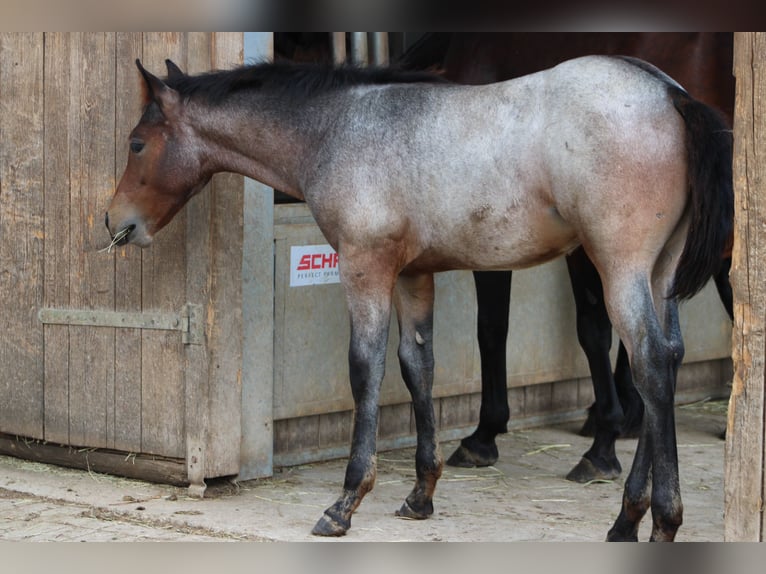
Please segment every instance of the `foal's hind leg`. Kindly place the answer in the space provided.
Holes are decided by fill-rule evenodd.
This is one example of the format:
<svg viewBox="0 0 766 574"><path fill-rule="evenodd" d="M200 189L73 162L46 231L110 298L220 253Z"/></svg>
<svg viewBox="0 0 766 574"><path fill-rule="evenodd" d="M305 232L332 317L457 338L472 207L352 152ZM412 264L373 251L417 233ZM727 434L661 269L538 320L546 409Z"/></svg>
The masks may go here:
<svg viewBox="0 0 766 574"><path fill-rule="evenodd" d="M683 356L683 347L678 319L677 302L659 297L653 300L647 281L640 278L614 284L609 306L612 316L629 352L635 385L645 404L643 427L632 468L626 481L621 511L607 537L609 541L636 540L640 521L651 505L653 519L652 541L672 541L682 521L683 510L680 493L674 415L674 394L677 371ZM660 313L664 320L664 329L659 320Z"/></svg>
<svg viewBox="0 0 766 574"><path fill-rule="evenodd" d="M398 353L403 379L411 395L417 432L416 465L416 484L396 515L407 518L423 519L433 515L432 499L437 480L441 475L443 463L436 435L436 425L432 397L434 367L433 348L433 317L434 283L432 274L413 276L401 276L397 283L394 300L397 311L400 331L400 343Z"/></svg>
<svg viewBox="0 0 766 574"><path fill-rule="evenodd" d="M510 271L474 271L474 277L477 300L477 335L481 362L481 401L478 427L472 434L462 439L460 445L447 460L448 465L460 467L477 467L494 465L498 458L498 451L495 438L498 434L507 432L507 424L510 415L507 390L506 355L506 343L509 325L509 311L512 275Z"/></svg>

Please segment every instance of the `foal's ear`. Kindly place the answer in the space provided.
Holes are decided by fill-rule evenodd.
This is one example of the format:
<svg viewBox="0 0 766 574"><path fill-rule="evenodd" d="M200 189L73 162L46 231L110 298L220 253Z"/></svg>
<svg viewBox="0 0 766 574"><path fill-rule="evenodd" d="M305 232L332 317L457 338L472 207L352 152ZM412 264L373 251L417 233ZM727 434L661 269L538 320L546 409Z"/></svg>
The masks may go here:
<svg viewBox="0 0 766 574"><path fill-rule="evenodd" d="M168 76L168 80L173 80L181 78L185 76L184 72L173 62L169 59L166 59L165 62L167 68Z"/></svg>
<svg viewBox="0 0 766 574"><path fill-rule="evenodd" d="M154 101L158 104L162 112L167 116L171 114L175 109L180 99L177 91L167 86L163 81L146 70L142 65L139 59L136 59L136 65L140 72L144 80L143 87L143 98L144 106Z"/></svg>

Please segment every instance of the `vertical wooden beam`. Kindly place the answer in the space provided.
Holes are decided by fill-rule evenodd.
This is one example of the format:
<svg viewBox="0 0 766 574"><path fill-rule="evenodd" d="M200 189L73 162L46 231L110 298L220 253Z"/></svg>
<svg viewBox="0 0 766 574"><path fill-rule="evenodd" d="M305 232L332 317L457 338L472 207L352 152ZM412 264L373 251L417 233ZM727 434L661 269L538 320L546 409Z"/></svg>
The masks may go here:
<svg viewBox="0 0 766 574"><path fill-rule="evenodd" d="M215 457L208 457L205 464L207 476L233 475L239 473L242 405L242 361L243 357L242 278L244 176L223 172L212 178L210 200L212 258L210 268L210 310L214 319L209 333L208 348L210 365L209 374L210 395L208 404L210 420L214 423L214 430L207 435L207 448ZM244 63L244 37L242 32L217 32L211 34L211 69L231 69Z"/></svg>
<svg viewBox="0 0 766 574"><path fill-rule="evenodd" d="M242 262L242 316L243 326L242 384L241 459L238 477L242 480L273 475L274 431L273 416L274 368L274 193L272 189L254 180L245 178ZM246 58L271 59L273 55L273 33L258 33L263 35L256 44L259 48L259 54L246 54ZM343 57L345 61L345 38L343 38Z"/></svg>
<svg viewBox="0 0 766 574"><path fill-rule="evenodd" d="M766 477L764 471L764 399L766 336L766 205L766 33L735 33L734 68L736 79L736 97L734 127L735 233L731 277L734 296L734 324L732 337L734 374L729 410L725 455L724 536L726 541L764 541L764 492L766 488Z"/></svg>
<svg viewBox="0 0 766 574"><path fill-rule="evenodd" d="M184 348L184 407L187 477L189 481L189 494L201 498L205 490L206 465L209 459L215 459L214 453L208 453L207 438L211 430L209 413L210 397L210 355L209 351L210 327L217 319L211 311L211 268L214 257L211 238L212 218L212 206L211 185L207 185L185 208L187 229L186 238L187 263L186 294L187 301L204 306L205 317L213 320L206 322L205 345L189 345ZM211 54L211 33L188 33L187 44L187 73L194 74L210 70Z"/></svg>

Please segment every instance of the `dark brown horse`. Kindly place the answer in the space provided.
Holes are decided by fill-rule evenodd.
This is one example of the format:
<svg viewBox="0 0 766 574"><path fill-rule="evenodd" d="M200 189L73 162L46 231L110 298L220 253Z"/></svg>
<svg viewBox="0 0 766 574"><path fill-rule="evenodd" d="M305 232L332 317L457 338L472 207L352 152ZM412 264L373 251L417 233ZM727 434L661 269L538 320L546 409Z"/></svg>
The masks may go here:
<svg viewBox="0 0 766 574"><path fill-rule="evenodd" d="M675 79L697 98L722 111L731 127L734 98L734 79L732 73L733 33L542 33L446 34L427 34L404 54L400 65L409 69L438 68L447 79L464 84L484 84L513 78L548 68L564 60L588 54L619 54L639 57L656 65ZM643 404L633 384L624 345L620 345L614 377L609 356L612 330L598 273L582 249L578 249L566 258L576 306L578 339L586 355L592 376L595 400L584 429L594 437L593 445L566 477L577 482L616 478L622 471L615 452L615 441L619 435L636 433L641 423ZM478 271L474 273L478 307L478 338L481 360L482 397L478 428L464 440L446 463L456 466L486 466L496 463L498 454L495 437L506 431L509 418L506 370L506 342L509 328L508 317L511 283L511 271L490 272ZM725 252L720 267L714 277L723 305L732 317L732 296L728 278L730 258Z"/></svg>

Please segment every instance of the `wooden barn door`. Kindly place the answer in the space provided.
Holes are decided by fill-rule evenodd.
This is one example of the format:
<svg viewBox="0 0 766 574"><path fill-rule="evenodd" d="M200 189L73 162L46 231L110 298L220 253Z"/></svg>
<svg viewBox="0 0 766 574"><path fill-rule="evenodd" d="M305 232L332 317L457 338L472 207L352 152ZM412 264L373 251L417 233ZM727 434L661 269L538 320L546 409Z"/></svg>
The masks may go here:
<svg viewBox="0 0 766 574"><path fill-rule="evenodd" d="M729 410L726 445L725 476L725 540L730 541L764 541L766 537L766 522L764 518L764 499L766 495L766 425L766 395L763 388L766 383L766 90L766 33L735 33L735 52L736 100L734 133L735 236L731 277L734 294L733 362L734 374Z"/></svg>
<svg viewBox="0 0 766 574"><path fill-rule="evenodd" d="M242 177L219 175L158 237L150 249L124 248L102 252L109 240L103 223L104 211L127 160L127 135L140 116L140 78L134 62L139 57L146 68L164 76L166 57L191 73L242 63L242 34L203 33L7 33L0 38L0 276L2 344L0 348L0 430L7 441L15 436L72 446L134 454L132 459L177 464L186 478L201 486L203 477L235 474L239 471L241 335Z"/></svg>

